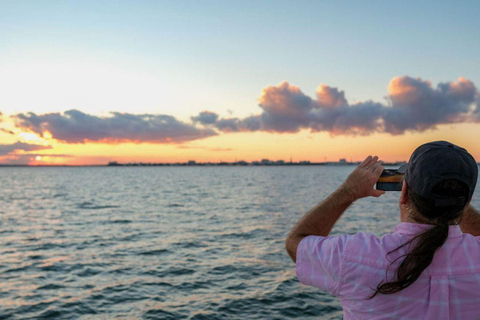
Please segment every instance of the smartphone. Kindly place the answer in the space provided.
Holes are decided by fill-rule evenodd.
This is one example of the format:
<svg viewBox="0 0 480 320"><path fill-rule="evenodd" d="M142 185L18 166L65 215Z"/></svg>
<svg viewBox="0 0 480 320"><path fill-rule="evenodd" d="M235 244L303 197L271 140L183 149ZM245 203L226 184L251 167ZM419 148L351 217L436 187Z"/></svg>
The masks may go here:
<svg viewBox="0 0 480 320"><path fill-rule="evenodd" d="M398 169L386 169L383 171L376 184L376 190L393 191L401 191L403 183L404 175L404 171L402 167L402 170Z"/></svg>

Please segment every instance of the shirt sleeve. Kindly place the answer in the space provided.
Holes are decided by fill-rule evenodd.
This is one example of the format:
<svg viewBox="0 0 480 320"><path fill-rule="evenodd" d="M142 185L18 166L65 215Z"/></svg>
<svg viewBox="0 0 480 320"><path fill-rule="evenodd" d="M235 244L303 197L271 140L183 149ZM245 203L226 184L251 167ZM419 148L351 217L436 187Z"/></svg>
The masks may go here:
<svg viewBox="0 0 480 320"><path fill-rule="evenodd" d="M296 262L296 273L298 278L301 283L317 287L334 295L338 295L343 282L342 265L342 259L348 237L348 235L330 237L308 236L301 240L297 249Z"/></svg>

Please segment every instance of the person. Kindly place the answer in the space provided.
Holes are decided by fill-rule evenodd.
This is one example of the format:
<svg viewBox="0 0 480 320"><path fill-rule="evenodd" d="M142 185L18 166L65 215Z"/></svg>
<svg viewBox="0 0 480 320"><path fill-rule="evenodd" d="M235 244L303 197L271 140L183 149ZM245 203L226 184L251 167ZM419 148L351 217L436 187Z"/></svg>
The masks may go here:
<svg viewBox="0 0 480 320"><path fill-rule="evenodd" d="M303 216L290 232L285 243L288 254L296 264L296 274L301 283L317 287L339 298L344 311L344 319L480 319L480 213L470 205L477 181L478 169L476 161L465 149L445 141L435 141L420 146L413 152L406 168L399 204L401 222L389 233L379 238L369 233L345 234L338 236L329 236L331 229L343 213L353 202L365 197L380 197L384 192L373 187L384 169L377 156L369 156L355 168L342 185L327 198Z"/></svg>

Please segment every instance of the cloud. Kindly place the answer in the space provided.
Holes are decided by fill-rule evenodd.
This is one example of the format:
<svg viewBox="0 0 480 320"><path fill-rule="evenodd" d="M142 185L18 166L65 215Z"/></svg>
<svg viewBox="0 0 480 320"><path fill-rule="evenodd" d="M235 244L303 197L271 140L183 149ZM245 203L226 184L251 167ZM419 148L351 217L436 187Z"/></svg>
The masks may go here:
<svg viewBox="0 0 480 320"><path fill-rule="evenodd" d="M51 146L47 146L37 145L20 142L15 142L17 143L9 144L0 144L0 156L8 155L14 153L18 151L27 151L25 152L33 151L37 151L41 150L52 149L52 147Z"/></svg>
<svg viewBox="0 0 480 320"><path fill-rule="evenodd" d="M345 97L344 91L340 91L336 88L330 87L324 84L321 84L316 91L318 102L320 106L327 107L332 107L330 108L346 106L349 104L348 103Z"/></svg>
<svg viewBox="0 0 480 320"><path fill-rule="evenodd" d="M12 131L7 129L1 128L0 127L0 131L10 135L14 135L16 134Z"/></svg>
<svg viewBox="0 0 480 320"><path fill-rule="evenodd" d="M262 131L274 133L294 133L304 129L309 129L313 132L328 132L332 135L367 135L378 132L396 135L411 131L421 132L430 129L435 129L437 125L464 122L480 122L480 100L478 91L472 81L460 77L457 82L445 82L432 87L431 82L406 76L392 78L388 86L387 103L378 103L371 100L349 104L343 91L337 88L322 84L316 89L316 99L311 98L302 92L299 87L284 82L276 86L269 86L264 89L259 99L259 107L263 110L260 114L241 119L237 118L222 118L211 112L202 112L208 113L210 121L202 124L224 132L257 131Z"/></svg>
<svg viewBox="0 0 480 320"><path fill-rule="evenodd" d="M53 138L70 143L101 142L119 143L126 142L142 143L143 142L164 144L169 143L180 143L204 138L217 135L215 131L209 128L197 128L193 125L176 120L173 116L145 114L137 115L125 113L112 112L110 117L100 117L87 114L77 110L70 110L63 113L51 113L40 115L33 113L13 115L17 127L34 132L41 135L48 131Z"/></svg>
<svg viewBox="0 0 480 320"><path fill-rule="evenodd" d="M143 143L183 143L224 133L245 132L295 133L305 129L314 132L327 132L332 135L369 135L375 133L386 133L394 135L435 129L437 125L467 122L480 122L480 94L473 82L462 77L456 81L439 83L436 87L428 81L407 76L393 78L387 86L388 94L385 102L375 102L370 100L351 103L347 100L345 92L338 88L322 84L316 89L315 96L311 97L302 92L300 88L287 82L264 88L259 99L259 113L242 118L229 116L224 118L211 111L204 111L191 117L191 123L182 122L169 115L144 114L138 115L115 112L106 117L90 115L77 110L70 110L63 113L50 113L38 115L34 113L13 115L17 128L43 135L48 131L55 139L71 143L102 142L117 143L128 142Z"/></svg>
<svg viewBox="0 0 480 320"><path fill-rule="evenodd" d="M234 118L227 118L219 119L219 115L213 112L208 111L204 111L195 116L190 117L194 123L199 123L203 125L212 125L216 128L222 131L227 132L253 131L260 130L260 119L256 116L248 117L244 119Z"/></svg>
<svg viewBox="0 0 480 320"><path fill-rule="evenodd" d="M206 111L202 112L200 112L198 116L191 117L192 121L194 122L198 122L202 124L213 124L217 121L218 117L217 113Z"/></svg>
<svg viewBox="0 0 480 320"><path fill-rule="evenodd" d="M395 134L401 134L407 130L418 131L434 128L439 124L444 124L471 121L475 120L472 116L477 89L472 82L464 78L459 78L457 82L441 83L436 88L432 88L431 83L418 78L416 79L409 77L393 78L388 87L389 97L392 103L392 109L387 109L384 117L385 121L385 131Z"/></svg>

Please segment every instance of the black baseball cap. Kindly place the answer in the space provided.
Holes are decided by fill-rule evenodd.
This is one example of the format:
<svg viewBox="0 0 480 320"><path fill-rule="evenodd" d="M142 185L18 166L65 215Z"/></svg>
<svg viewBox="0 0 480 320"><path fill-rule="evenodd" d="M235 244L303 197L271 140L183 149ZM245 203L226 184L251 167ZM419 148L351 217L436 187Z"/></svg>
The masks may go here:
<svg viewBox="0 0 480 320"><path fill-rule="evenodd" d="M464 204L471 199L476 186L478 174L478 167L474 158L465 149L446 141L434 141L420 146L413 152L407 165L398 169L405 172L405 180L408 186L417 194L427 199L435 200L435 206L443 206L460 205ZM469 189L468 200L463 197L452 197L437 195L431 191L437 183L446 180L457 180L466 184Z"/></svg>

